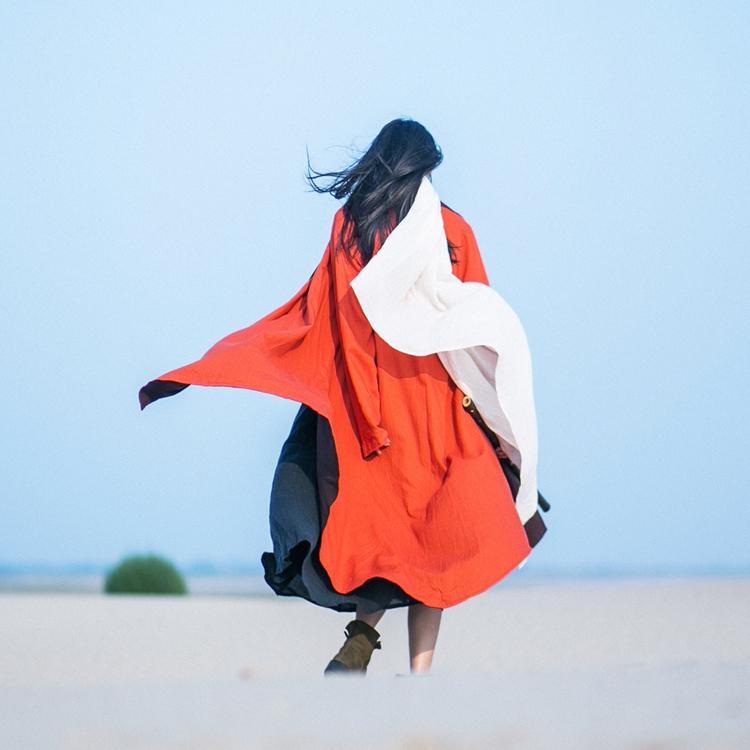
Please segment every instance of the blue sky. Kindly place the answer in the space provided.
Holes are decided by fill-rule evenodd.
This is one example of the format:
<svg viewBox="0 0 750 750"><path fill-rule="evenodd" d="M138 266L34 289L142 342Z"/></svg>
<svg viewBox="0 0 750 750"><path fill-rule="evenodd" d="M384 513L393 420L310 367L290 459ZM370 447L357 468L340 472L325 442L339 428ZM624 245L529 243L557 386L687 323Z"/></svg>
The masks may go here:
<svg viewBox="0 0 750 750"><path fill-rule="evenodd" d="M276 458L298 404L247 390L194 387L139 412L136 392L145 381L197 358L221 336L250 324L284 302L304 284L323 253L337 201L310 193L303 180L306 147L318 169L341 167L394 116L413 116L430 129L446 155L432 180L442 199L472 223L493 285L514 306L525 326L532 351L540 440L539 487L552 504L546 537L533 554L533 565L542 568L749 566L750 509L740 472L747 466L748 360L750 13L745 3L239 3L0 3L0 264L0 333L3 341L0 562L111 562L127 552L155 550L184 563L199 560L256 564L269 545L268 498Z"/></svg>

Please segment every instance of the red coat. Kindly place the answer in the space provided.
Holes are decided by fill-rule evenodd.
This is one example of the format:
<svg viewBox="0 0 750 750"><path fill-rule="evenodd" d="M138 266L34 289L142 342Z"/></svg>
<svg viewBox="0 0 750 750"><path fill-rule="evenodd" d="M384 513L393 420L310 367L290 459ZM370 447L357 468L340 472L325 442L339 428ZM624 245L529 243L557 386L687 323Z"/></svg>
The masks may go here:
<svg viewBox="0 0 750 750"><path fill-rule="evenodd" d="M337 591L346 593L370 577L379 576L396 582L405 592L431 607L449 607L483 591L517 567L532 551L516 510L511 490L490 443L461 404L462 395L435 354L414 357L391 348L369 325L349 284L359 270L337 243L344 217L341 207L334 216L331 236L320 263L304 286L287 302L253 324L220 340L197 362L169 371L142 387L139 396L142 408L155 399L174 394L189 385L240 387L270 393L308 405L330 421L339 467L338 492L321 535L320 559ZM443 222L449 241L458 246L453 271L461 280L489 283L471 227L461 216L442 205Z"/></svg>

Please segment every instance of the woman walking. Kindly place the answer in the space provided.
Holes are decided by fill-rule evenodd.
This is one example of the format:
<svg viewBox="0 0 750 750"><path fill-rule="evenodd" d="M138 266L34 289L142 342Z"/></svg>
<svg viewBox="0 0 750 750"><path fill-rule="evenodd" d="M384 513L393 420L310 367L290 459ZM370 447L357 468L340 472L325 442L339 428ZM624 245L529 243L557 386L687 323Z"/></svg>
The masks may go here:
<svg viewBox="0 0 750 750"><path fill-rule="evenodd" d="M442 154L429 132L414 120L398 119L386 124L361 158L341 172L307 172L312 189L347 200L334 214L329 242L315 272L293 298L252 325L223 338L194 363L166 373L144 386L139 393L141 408L156 399L175 394L191 384L248 388L295 400L301 404L282 449L272 483L269 516L274 551L262 554L266 582L278 595L297 596L324 607L355 614L345 628L346 640L323 671L365 673L374 650L382 647L376 627L386 609L407 606L410 672L421 675L431 668L443 610L485 590L523 563L546 530L538 511L536 487L536 430L529 360L521 325L490 285L471 227L460 215L439 201L431 183L432 171L442 162ZM516 483L499 459L521 468ZM477 410L486 421L483 429L476 420Z"/></svg>

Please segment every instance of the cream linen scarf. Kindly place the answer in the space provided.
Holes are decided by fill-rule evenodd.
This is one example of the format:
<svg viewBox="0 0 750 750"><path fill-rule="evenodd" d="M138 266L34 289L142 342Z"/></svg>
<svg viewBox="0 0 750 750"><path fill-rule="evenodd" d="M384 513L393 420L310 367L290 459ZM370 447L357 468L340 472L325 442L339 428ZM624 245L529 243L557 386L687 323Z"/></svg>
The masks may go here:
<svg viewBox="0 0 750 750"><path fill-rule="evenodd" d="M487 424L497 435L504 451L520 471L520 484L516 499L516 509L523 524L537 511L537 427L533 394L531 359L525 332L518 316L498 292L483 283L461 281L452 272L448 253L439 197L428 178L423 177L414 201L407 214L390 233L381 247L352 281L351 285L372 328L392 347L405 353L420 356L436 353L457 386L472 399Z"/></svg>

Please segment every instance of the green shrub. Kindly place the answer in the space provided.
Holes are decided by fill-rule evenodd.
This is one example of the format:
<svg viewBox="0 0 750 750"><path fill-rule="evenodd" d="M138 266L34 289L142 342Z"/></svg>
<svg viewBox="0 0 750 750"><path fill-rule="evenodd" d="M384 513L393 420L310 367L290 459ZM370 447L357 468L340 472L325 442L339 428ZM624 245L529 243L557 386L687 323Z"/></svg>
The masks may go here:
<svg viewBox="0 0 750 750"><path fill-rule="evenodd" d="M104 593L159 594L168 594L181 595L187 593L187 587L182 576L173 564L164 558L154 555L133 555L125 558L107 573L104 585Z"/></svg>

